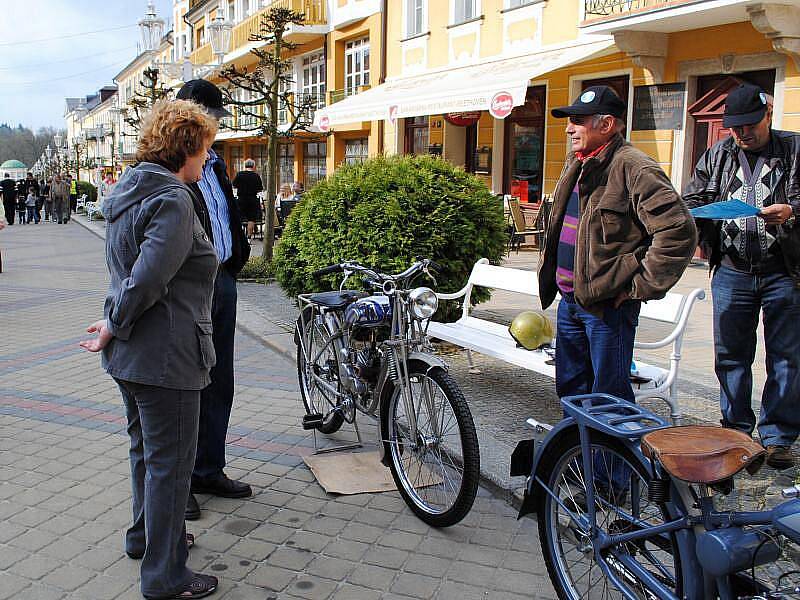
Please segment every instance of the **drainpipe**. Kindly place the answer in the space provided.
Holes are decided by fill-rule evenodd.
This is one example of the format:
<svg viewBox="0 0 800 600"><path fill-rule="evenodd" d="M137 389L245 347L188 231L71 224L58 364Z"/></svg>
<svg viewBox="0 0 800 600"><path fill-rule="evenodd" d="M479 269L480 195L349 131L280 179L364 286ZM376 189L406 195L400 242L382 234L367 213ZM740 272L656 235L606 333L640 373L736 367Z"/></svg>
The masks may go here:
<svg viewBox="0 0 800 600"><path fill-rule="evenodd" d="M388 27L387 10L388 5L387 0L382 0L381 15L381 52L379 85L384 83L386 78L387 64L387 31ZM378 148L379 154L384 154L385 119L378 120Z"/></svg>

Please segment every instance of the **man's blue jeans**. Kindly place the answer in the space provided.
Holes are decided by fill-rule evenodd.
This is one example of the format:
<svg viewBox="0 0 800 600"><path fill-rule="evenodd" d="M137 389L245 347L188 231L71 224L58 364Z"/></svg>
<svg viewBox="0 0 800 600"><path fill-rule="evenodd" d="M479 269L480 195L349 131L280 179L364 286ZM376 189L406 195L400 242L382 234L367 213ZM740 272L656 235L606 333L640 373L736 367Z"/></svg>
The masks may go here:
<svg viewBox="0 0 800 600"><path fill-rule="evenodd" d="M716 271L712 280L714 341L715 345L715 371L720 384L720 401L723 425L735 428L750 434L756 425L756 418L752 408L752 366L755 355L759 313L763 312L767 378L762 395L758 431L763 445L792 445L800 432L800 303L800 291L794 287L792 279L785 274L753 274L737 271L723 266Z"/></svg>
<svg viewBox="0 0 800 600"><path fill-rule="evenodd" d="M571 294L563 297L558 307L555 363L556 367L556 390L559 397L590 393L606 393L634 403L634 395L630 380L630 373L635 335L641 303L637 301L626 301L617 309L609 303L600 317L592 314L575 302ZM593 463L596 487L601 488L611 488L615 495L622 495L629 485L630 469L626 466L598 452ZM609 477L613 485L609 486Z"/></svg>
<svg viewBox="0 0 800 600"><path fill-rule="evenodd" d="M633 346L641 303L637 301L626 301L616 310L610 303L603 311L602 316L595 316L577 304L570 295L566 295L558 306L555 362L556 368L556 390L559 397L595 392L609 394L633 402L634 396L630 380L630 369L633 353Z"/></svg>

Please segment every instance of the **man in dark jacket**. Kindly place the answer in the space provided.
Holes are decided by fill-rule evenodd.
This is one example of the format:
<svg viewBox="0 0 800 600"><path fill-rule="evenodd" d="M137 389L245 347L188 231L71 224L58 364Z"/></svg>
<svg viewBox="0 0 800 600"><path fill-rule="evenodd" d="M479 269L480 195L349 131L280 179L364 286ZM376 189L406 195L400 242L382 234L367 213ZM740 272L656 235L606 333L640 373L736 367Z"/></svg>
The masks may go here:
<svg viewBox="0 0 800 600"><path fill-rule="evenodd" d="M191 489L193 493L204 493L229 498L249 497L253 492L248 484L230 479L223 471L225 464L225 443L234 394L234 369L233 365L237 299L236 276L249 257L250 248L241 226L241 219L224 161L212 150L204 167L202 180L190 186L195 196L195 209L207 233L212 240L221 264L216 277L212 308L213 341L217 359L216 365L211 371L211 384L202 391L197 454L193 473ZM209 114L218 119L231 114L223 108L221 91L214 85L204 80L194 80L185 84L177 94L178 99L191 100L205 107ZM200 517L199 503L191 493L186 511L186 518L192 520Z"/></svg>
<svg viewBox="0 0 800 600"><path fill-rule="evenodd" d="M555 363L557 393L562 396L595 392L611 394L630 401L634 400L630 377L634 338L641 301L662 298L678 280L691 259L696 243L696 232L693 220L664 172L653 160L624 140L620 133L624 126L625 103L607 86L589 87L571 106L552 110L553 117L570 119L566 128L572 150L554 192L552 214L539 270L539 282L542 305L546 309L560 292L562 299L558 307Z"/></svg>
<svg viewBox="0 0 800 600"><path fill-rule="evenodd" d="M800 228L794 222L800 211L800 137L793 133L771 129L772 108L764 91L757 86L744 84L728 93L722 125L731 129L732 136L716 144L701 157L684 192L684 199L689 209L722 200L738 199L760 210L758 217L700 222L701 242L710 259L714 316L715 369L720 385L722 424L751 434L757 424L752 407L752 365L755 354L759 313L763 311L767 377L763 392L758 432L767 450L767 463L776 468L786 468L794 464L789 448L800 432L800 412L795 405L800 394L800 331L796 325L800 314Z"/></svg>
<svg viewBox="0 0 800 600"><path fill-rule="evenodd" d="M3 204L8 225L13 225L14 223L16 207L16 185L13 179L11 179L9 174L5 172L4 178L0 183L0 192L2 195Z"/></svg>

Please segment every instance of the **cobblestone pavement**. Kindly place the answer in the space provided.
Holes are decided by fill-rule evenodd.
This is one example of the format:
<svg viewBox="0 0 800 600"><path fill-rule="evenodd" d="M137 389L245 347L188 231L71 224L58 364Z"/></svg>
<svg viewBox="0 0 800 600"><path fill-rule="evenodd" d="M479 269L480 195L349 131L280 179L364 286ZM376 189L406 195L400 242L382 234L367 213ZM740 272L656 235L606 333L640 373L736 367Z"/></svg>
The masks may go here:
<svg viewBox="0 0 800 600"><path fill-rule="evenodd" d="M131 516L125 421L118 391L99 366L99 359L77 348L85 326L100 315L106 283L102 241L74 222L67 225L12 226L0 234L5 272L0 275L0 314L4 315L0 351L0 482L0 599L20 600L138 598L138 563L123 554L122 534ZM301 412L294 371L283 355L265 346L265 340L239 332L236 351L237 388L229 440L229 474L252 484L255 494L251 499L229 500L200 496L204 518L188 525L198 539L190 554L190 567L220 575L222 585L216 597L227 600L308 598L356 600L362 598L516 599L554 596L540 556L534 521L516 519L514 510L482 488L472 513L460 524L446 530L431 530L412 515L396 492L340 497L325 494L301 460L313 450L313 441L300 427Z"/></svg>

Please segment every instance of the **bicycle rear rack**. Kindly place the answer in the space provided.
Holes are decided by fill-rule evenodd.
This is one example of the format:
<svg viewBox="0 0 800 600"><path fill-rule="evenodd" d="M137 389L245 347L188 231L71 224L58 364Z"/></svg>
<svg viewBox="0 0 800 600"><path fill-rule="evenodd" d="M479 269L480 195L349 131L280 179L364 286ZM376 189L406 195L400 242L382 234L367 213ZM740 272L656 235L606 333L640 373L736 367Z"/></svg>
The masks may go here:
<svg viewBox="0 0 800 600"><path fill-rule="evenodd" d="M567 415L573 418L580 427L589 427L611 436L630 439L636 439L649 432L671 426L667 420L635 404L607 394L586 394L566 397L561 399L562 406Z"/></svg>

